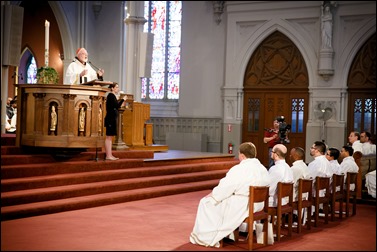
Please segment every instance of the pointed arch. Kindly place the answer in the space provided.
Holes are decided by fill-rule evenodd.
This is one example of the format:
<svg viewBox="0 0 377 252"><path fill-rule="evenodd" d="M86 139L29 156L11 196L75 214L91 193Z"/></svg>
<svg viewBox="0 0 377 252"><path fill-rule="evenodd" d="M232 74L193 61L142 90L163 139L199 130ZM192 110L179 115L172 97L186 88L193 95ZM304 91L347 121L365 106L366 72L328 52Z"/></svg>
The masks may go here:
<svg viewBox="0 0 377 252"><path fill-rule="evenodd" d="M240 88L242 88L244 83L243 77L250 58L260 44L273 33L277 31L283 34L295 45L302 56L306 66L309 69L316 69L317 59L316 51L313 47L312 38L307 34L297 32L297 27L294 27L293 24L283 19L272 19L259 27L252 34L245 43L235 55L235 63L232 68L236 70L230 74L227 74L226 78L226 83L235 83ZM309 88L311 83L317 83L317 76L311 71L308 72Z"/></svg>
<svg viewBox="0 0 377 252"><path fill-rule="evenodd" d="M372 134L372 139L374 139L376 135L376 70L376 33L368 39L360 49L356 55L349 71L347 83L349 91L348 114L349 119L347 124L348 130L347 134L352 131L359 131L357 132L367 131Z"/></svg>
<svg viewBox="0 0 377 252"><path fill-rule="evenodd" d="M32 49L27 46L22 50L19 67L19 69L24 69L24 75L21 70L20 74L19 72L20 77L18 81L20 85L21 84L25 84L28 83L33 84L31 83L36 83L36 75L38 66L36 65L35 61L35 57L33 52ZM30 68L31 67L35 69L32 72ZM33 62L34 59L34 64Z"/></svg>
<svg viewBox="0 0 377 252"><path fill-rule="evenodd" d="M243 141L251 140L264 149L259 156L262 163L267 166L269 157L268 145L263 142L264 134L264 128L268 128L272 126L272 122L276 116L285 116L285 123L291 125L288 142L284 138L277 142L286 143L291 142L293 146L305 146L306 125L308 118L308 91L309 81L307 68L303 57L299 50L289 38L279 31L274 31L259 44L250 58L244 73L244 97L242 135ZM284 132L284 136L288 132Z"/></svg>

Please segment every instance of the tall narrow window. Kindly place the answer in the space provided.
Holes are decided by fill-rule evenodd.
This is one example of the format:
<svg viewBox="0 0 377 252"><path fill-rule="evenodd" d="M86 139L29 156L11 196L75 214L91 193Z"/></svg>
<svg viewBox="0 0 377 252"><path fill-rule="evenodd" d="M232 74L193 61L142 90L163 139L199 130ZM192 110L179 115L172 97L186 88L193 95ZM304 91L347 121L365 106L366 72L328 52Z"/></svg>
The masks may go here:
<svg viewBox="0 0 377 252"><path fill-rule="evenodd" d="M141 98L145 100L175 100L179 99L180 77L180 65L181 43L181 20L182 12L181 1L145 1L144 8L145 17L147 21L144 27L144 32L149 32L154 34L151 74L151 78L142 78L142 87Z"/></svg>
<svg viewBox="0 0 377 252"><path fill-rule="evenodd" d="M259 131L260 113L261 108L260 105L260 99L252 99L252 98L248 100L248 132L257 132Z"/></svg>
<svg viewBox="0 0 377 252"><path fill-rule="evenodd" d="M291 132L294 133L303 133L304 129L304 111L305 99L295 98L291 100L292 106L291 110L292 112L291 118L292 116Z"/></svg>
<svg viewBox="0 0 377 252"><path fill-rule="evenodd" d="M29 58L26 68L27 70L27 83L32 84L37 82L36 73L37 75L37 67L35 59L32 55Z"/></svg>
<svg viewBox="0 0 377 252"><path fill-rule="evenodd" d="M358 98L354 100L353 109L353 118L354 122L353 126L353 130L360 132L364 130L369 132L375 135L376 133L376 98Z"/></svg>

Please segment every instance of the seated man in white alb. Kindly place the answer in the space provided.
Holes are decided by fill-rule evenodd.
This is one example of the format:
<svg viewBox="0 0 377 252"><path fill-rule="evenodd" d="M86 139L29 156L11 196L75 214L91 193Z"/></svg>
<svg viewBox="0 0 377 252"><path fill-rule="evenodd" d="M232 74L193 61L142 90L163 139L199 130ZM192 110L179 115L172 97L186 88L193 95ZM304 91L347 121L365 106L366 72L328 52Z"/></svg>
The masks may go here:
<svg viewBox="0 0 377 252"><path fill-rule="evenodd" d="M313 178L313 196L315 196L316 190L315 185L316 187L315 181L317 176L322 177L329 177L330 179L330 185L332 182L333 171L330 163L327 159L325 155L326 151L326 145L321 141L315 141L311 148L310 149L310 155L315 159L308 164L309 174L310 177ZM320 191L320 195L318 196L323 197L325 194L325 189L324 189Z"/></svg>
<svg viewBox="0 0 377 252"><path fill-rule="evenodd" d="M276 144L273 148L271 153L271 157L274 161L274 165L268 170L271 180L269 191L269 207L277 207L277 186L278 182L294 182L292 169L290 167L286 162L285 158L287 154L287 147L282 144ZM289 199L285 198L281 200L283 205L287 203Z"/></svg>
<svg viewBox="0 0 377 252"><path fill-rule="evenodd" d="M346 190L346 186L347 172L358 172L359 168L355 161L354 157L353 159L353 154L354 152L352 147L348 145L344 145L341 150L341 155L342 161L340 165L341 171L344 175L344 187ZM350 190L353 191L355 190L355 184L351 184L350 186Z"/></svg>
<svg viewBox="0 0 377 252"><path fill-rule="evenodd" d="M376 145L372 143L371 138L371 133L364 131L360 133L360 141L362 144L362 152L363 156L367 156L372 155L370 156L376 155Z"/></svg>
<svg viewBox="0 0 377 252"><path fill-rule="evenodd" d="M10 103L13 108L13 114L11 118L9 118L7 113L6 112L5 129L5 133L10 134L15 134L16 132L17 114L17 105L16 107L17 102L16 100L12 100Z"/></svg>
<svg viewBox="0 0 377 252"><path fill-rule="evenodd" d="M308 167L304 161L305 153L304 149L300 147L295 147L291 149L290 154L290 160L292 163L291 169L293 173L294 184L293 197L293 201L297 201L298 199L298 187L299 183L298 181L300 178L305 179L309 179L309 172Z"/></svg>
<svg viewBox="0 0 377 252"><path fill-rule="evenodd" d="M201 199L198 206L196 218L194 226L189 238L191 243L201 245L207 247L219 247L222 239L229 235L229 239L233 235L233 231L238 228L248 215L249 191L249 186L269 186L270 180L267 170L256 157L257 151L255 145L250 142L240 144L238 156L240 163L230 168L225 177L221 179L218 185L213 189L211 193ZM254 211L260 211L263 207L263 203L255 203L254 207Z"/></svg>
<svg viewBox="0 0 377 252"><path fill-rule="evenodd" d="M368 194L372 196L374 198L376 198L376 170L375 170L371 172L370 172L365 175L366 181L365 185L368 191Z"/></svg>
<svg viewBox="0 0 377 252"><path fill-rule="evenodd" d="M330 162L333 173L334 174L340 175L341 173L340 165L338 161L340 155L340 151L336 148L335 148L332 147L327 150L326 155L327 160Z"/></svg>
<svg viewBox="0 0 377 252"><path fill-rule="evenodd" d="M349 136L348 139L348 140L352 147L354 153L358 151L362 153L362 143L360 141L360 133L356 131L352 131Z"/></svg>
<svg viewBox="0 0 377 252"><path fill-rule="evenodd" d="M296 202L298 201L299 179L309 179L309 171L307 166L305 162L304 163L305 152L303 148L299 147L295 147L291 149L290 154L290 160L292 163L291 169L293 174L294 183L293 196L293 201ZM293 218L293 222L296 222L297 214L298 216L297 209L292 212L294 213ZM305 223L306 219L306 215L305 208L303 208L303 223ZM307 192L303 198L306 199L307 197Z"/></svg>

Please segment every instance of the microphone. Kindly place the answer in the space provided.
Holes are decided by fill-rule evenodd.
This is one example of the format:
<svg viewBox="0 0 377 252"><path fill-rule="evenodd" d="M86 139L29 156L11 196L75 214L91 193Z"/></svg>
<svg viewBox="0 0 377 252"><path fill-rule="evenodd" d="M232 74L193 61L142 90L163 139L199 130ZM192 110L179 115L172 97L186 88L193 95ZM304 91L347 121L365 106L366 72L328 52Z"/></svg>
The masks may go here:
<svg viewBox="0 0 377 252"><path fill-rule="evenodd" d="M101 69L97 67L90 61L88 61L89 64L97 70L95 71L99 71ZM103 76L98 76L98 75L97 73L98 80L103 81Z"/></svg>
<svg viewBox="0 0 377 252"><path fill-rule="evenodd" d="M95 70L99 70L101 69L97 67L90 61L87 62L93 67L97 69Z"/></svg>

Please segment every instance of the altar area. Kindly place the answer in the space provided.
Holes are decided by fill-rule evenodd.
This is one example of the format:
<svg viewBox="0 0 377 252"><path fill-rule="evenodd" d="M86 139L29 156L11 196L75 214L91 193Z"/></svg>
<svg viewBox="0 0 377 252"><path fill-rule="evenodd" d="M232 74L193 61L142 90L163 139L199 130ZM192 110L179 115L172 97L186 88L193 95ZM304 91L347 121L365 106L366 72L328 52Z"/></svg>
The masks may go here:
<svg viewBox="0 0 377 252"><path fill-rule="evenodd" d="M16 146L43 147L65 149L75 149L104 148L104 143L106 135L106 129L104 126L104 120L106 113L106 96L109 91L108 85L113 82L103 81L93 81L79 85L37 84L18 84L18 97ZM118 132L113 141L113 149L142 149L158 151L162 151L169 150L167 146L153 144L153 125L146 122L150 117L150 105L137 102L134 102L133 95L127 94L126 106L119 108Z"/></svg>

